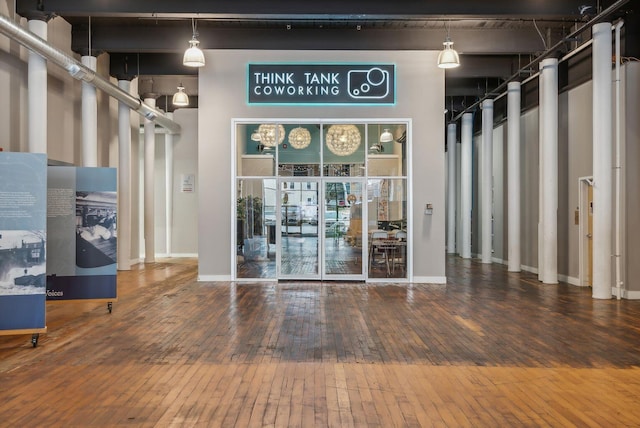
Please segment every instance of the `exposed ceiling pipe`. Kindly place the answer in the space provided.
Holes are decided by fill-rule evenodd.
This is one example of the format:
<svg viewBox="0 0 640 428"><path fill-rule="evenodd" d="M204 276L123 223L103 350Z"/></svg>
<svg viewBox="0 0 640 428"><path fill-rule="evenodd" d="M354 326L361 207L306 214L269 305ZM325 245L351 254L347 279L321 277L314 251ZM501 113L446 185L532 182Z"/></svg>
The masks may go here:
<svg viewBox="0 0 640 428"><path fill-rule="evenodd" d="M463 114L475 110L485 100L496 96L506 89L509 82L519 79L522 72L529 70L544 59L556 53L560 48L564 46L567 41L572 41L580 34L606 18L631 0L619 0L593 18L584 25L565 37L519 70L490 92L489 92L473 104L465 109L452 119L451 122L455 122L461 118Z"/></svg>
<svg viewBox="0 0 640 428"><path fill-rule="evenodd" d="M22 28L5 15L0 14L0 32L49 61L63 68L74 78L88 83L105 92L149 120L154 121L174 134L181 133L181 126L167 117L159 110L146 105L139 99L129 94L78 61L56 48L48 44L45 40Z"/></svg>

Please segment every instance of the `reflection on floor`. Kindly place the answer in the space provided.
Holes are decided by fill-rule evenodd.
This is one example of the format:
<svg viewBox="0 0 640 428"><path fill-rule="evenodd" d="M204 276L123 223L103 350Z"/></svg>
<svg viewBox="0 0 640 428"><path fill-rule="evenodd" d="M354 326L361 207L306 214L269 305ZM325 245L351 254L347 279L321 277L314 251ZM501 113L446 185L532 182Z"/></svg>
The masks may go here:
<svg viewBox="0 0 640 428"><path fill-rule="evenodd" d="M406 278L404 254L379 251L371 254L372 262L369 268L367 260L367 251L364 252L364 267L362 249L358 246L353 246L344 236L326 237L324 245L325 273L331 275L361 275L364 268L369 270L368 278ZM300 234L290 234L281 238L282 257L281 266L281 275L301 278L311 276L318 275L320 268L318 261L319 257L318 238L314 236L304 236ZM251 278L276 279L276 244L268 244L266 237L257 237L246 241L238 250L237 259L237 278Z"/></svg>

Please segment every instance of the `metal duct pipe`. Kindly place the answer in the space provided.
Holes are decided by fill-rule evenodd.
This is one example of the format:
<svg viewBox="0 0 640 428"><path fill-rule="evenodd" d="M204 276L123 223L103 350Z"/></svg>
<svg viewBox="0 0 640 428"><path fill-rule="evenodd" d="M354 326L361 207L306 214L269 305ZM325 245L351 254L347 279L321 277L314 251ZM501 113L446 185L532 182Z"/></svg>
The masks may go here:
<svg viewBox="0 0 640 428"><path fill-rule="evenodd" d="M28 49L49 61L63 68L74 78L91 84L104 92L120 101L147 119L155 122L175 134L182 132L180 125L167 117L159 110L146 105L139 99L132 96L68 55L49 44L41 38L17 25L7 16L0 14L0 32L24 46Z"/></svg>
<svg viewBox="0 0 640 428"><path fill-rule="evenodd" d="M561 40L541 54L528 64L521 68L497 87L486 94L474 103L466 108L456 116L451 119L451 122L455 122L468 112L474 111L486 99L492 97L506 89L509 82L515 81L519 79L522 72L528 70L549 56L555 55L560 48L568 41L572 40L583 32L591 28L596 24L600 22L619 9L631 0L617 0L617 1L594 17L584 25L566 36Z"/></svg>

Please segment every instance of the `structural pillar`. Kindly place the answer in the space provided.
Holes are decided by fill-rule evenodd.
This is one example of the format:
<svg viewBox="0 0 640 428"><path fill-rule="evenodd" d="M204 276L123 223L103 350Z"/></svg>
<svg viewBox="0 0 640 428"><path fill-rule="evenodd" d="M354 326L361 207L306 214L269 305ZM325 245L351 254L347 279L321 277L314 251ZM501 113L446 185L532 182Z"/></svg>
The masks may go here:
<svg viewBox="0 0 640 428"><path fill-rule="evenodd" d="M145 117L144 122L144 221L145 259L145 263L151 263L155 262L155 123ZM155 108L156 103L156 99L154 95L149 94L144 97L144 103L149 106Z"/></svg>
<svg viewBox="0 0 640 428"><path fill-rule="evenodd" d="M117 268L120 270L131 270L131 264L131 177L131 109L120 101L118 107L118 198L117 223L118 235L117 258ZM130 93L131 82L128 80L119 80L118 83L119 88L128 93Z"/></svg>
<svg viewBox="0 0 640 428"><path fill-rule="evenodd" d="M447 216L448 220L447 225L447 253L451 254L455 254L456 250L456 179L457 172L456 151L456 123L449 123L447 129L447 157L448 167L447 171L448 175L448 185L447 204L448 202Z"/></svg>
<svg viewBox="0 0 640 428"><path fill-rule="evenodd" d="M557 216L558 194L558 60L554 58L549 58L542 61L540 65L540 117L539 124L540 146L539 191L540 199L539 238L539 280L548 284L554 284L558 283L557 260Z"/></svg>
<svg viewBox="0 0 640 428"><path fill-rule="evenodd" d="M28 151L32 153L47 153L47 72L47 68L46 59L35 53L29 50L28 57ZM47 41L47 21L36 19L28 20L28 30L43 39Z"/></svg>
<svg viewBox="0 0 640 428"><path fill-rule="evenodd" d="M88 167L98 167L98 162L97 122L97 96L96 87L83 81L82 84L82 152L83 166ZM86 55L81 57L82 64L93 71L96 71L97 57Z"/></svg>
<svg viewBox="0 0 640 428"><path fill-rule="evenodd" d="M167 132L165 135L165 191L166 197L165 201L166 233L166 250L167 256L171 257L172 249L173 212L173 183L174 179L173 168L174 164L173 147L174 141L173 134ZM168 118L173 119L173 113L169 112L165 114Z"/></svg>
<svg viewBox="0 0 640 428"><path fill-rule="evenodd" d="M520 147L521 143L520 128L521 93L521 86L520 82L509 82L507 94L507 124L508 132L507 161L508 165L507 194L508 232L508 271L513 272L521 272L521 243L520 239L521 231L521 205L520 198L521 176Z"/></svg>
<svg viewBox="0 0 640 428"><path fill-rule="evenodd" d="M473 117L472 113L464 113L462 117L461 134L461 211L460 215L462 224L462 247L460 253L462 258L471 258L471 231L472 197L472 163Z"/></svg>
<svg viewBox="0 0 640 428"><path fill-rule="evenodd" d="M459 254L461 253L462 243L462 231L461 208L461 145L456 152L456 253Z"/></svg>
<svg viewBox="0 0 640 428"><path fill-rule="evenodd" d="M612 29L610 23L599 23L592 26L593 48L592 60L593 72L593 225L593 257L592 298L609 299L612 295L612 232L613 228L612 161L612 76Z"/></svg>
<svg viewBox="0 0 640 428"><path fill-rule="evenodd" d="M482 176L480 182L482 189L480 193L481 197L481 205L480 209L481 213L481 262L487 264L492 263L492 212L493 184L492 180L493 174L493 109L494 100L490 99L482 101L482 152L481 156L482 162Z"/></svg>

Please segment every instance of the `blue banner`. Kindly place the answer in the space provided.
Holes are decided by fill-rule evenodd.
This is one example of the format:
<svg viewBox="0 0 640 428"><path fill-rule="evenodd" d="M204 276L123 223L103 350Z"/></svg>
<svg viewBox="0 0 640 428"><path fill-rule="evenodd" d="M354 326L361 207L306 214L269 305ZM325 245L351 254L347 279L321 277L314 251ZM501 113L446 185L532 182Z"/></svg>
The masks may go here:
<svg viewBox="0 0 640 428"><path fill-rule="evenodd" d="M47 162L45 154L0 152L0 330L36 330L45 328L46 254L47 237L46 231L47 193Z"/></svg>
<svg viewBox="0 0 640 428"><path fill-rule="evenodd" d="M55 249L48 261L47 268L47 300L104 299L114 299L117 295L116 279L117 221L116 169L110 168L49 167L48 173L49 177L48 228L51 249Z"/></svg>

